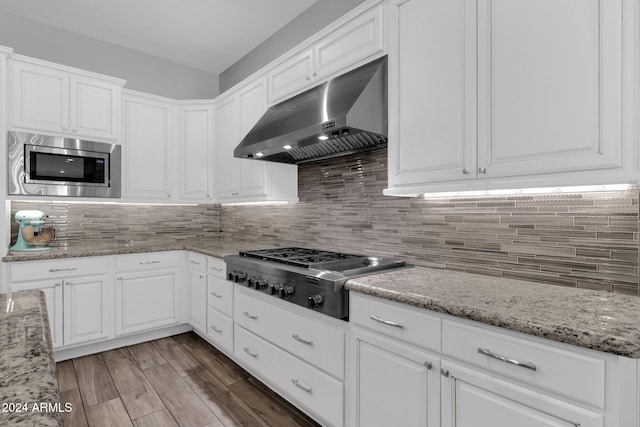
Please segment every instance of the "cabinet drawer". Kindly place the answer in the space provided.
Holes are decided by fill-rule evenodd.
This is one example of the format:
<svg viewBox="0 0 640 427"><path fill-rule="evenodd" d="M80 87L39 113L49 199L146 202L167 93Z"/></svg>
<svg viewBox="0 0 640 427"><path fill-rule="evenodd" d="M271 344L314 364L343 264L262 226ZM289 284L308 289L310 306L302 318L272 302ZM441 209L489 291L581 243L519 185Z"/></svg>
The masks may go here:
<svg viewBox="0 0 640 427"><path fill-rule="evenodd" d="M10 278L10 282L63 278L87 275L105 274L113 271L113 259L110 257L84 257L80 258L76 258L60 260L36 261L17 262L9 264Z"/></svg>
<svg viewBox="0 0 640 427"><path fill-rule="evenodd" d="M343 331L312 319L303 317L299 315L251 297L237 291L234 296L234 318L235 322L270 342L273 343L339 379L344 379L345 337Z"/></svg>
<svg viewBox="0 0 640 427"><path fill-rule="evenodd" d="M443 345L442 353L479 367L520 381L600 408L604 408L605 366L604 360L550 346L473 326L452 321L443 320ZM528 364L529 367L515 365L516 362ZM503 362L499 357L509 359Z"/></svg>
<svg viewBox="0 0 640 427"><path fill-rule="evenodd" d="M208 274L224 279L226 278L226 263L221 259L213 257L207 257L207 270Z"/></svg>
<svg viewBox="0 0 640 427"><path fill-rule="evenodd" d="M230 318L209 307L207 315L207 331L206 333L209 338L225 350L232 354L233 350L233 320Z"/></svg>
<svg viewBox="0 0 640 427"><path fill-rule="evenodd" d="M230 317L233 317L233 283L230 282L215 276L209 275L207 281L208 291L207 298L209 307L213 308Z"/></svg>
<svg viewBox="0 0 640 427"><path fill-rule="evenodd" d="M354 293L350 293L350 322L387 335L394 338L408 342L427 349L439 352L441 339L441 318L429 314L424 310L415 310L393 302Z"/></svg>
<svg viewBox="0 0 640 427"><path fill-rule="evenodd" d="M199 254L192 252L188 252L188 262L189 268L197 270L205 273L207 266L207 258L205 255Z"/></svg>
<svg viewBox="0 0 640 427"><path fill-rule="evenodd" d="M116 256L116 271L119 272L129 271L152 270L174 267L179 267L183 265L184 259L181 252L152 252L147 253L120 255Z"/></svg>
<svg viewBox="0 0 640 427"><path fill-rule="evenodd" d="M343 426L343 398L344 392L342 383L318 370L242 328L235 324L235 355L254 370L267 379L294 399L315 413L321 416L333 426Z"/></svg>

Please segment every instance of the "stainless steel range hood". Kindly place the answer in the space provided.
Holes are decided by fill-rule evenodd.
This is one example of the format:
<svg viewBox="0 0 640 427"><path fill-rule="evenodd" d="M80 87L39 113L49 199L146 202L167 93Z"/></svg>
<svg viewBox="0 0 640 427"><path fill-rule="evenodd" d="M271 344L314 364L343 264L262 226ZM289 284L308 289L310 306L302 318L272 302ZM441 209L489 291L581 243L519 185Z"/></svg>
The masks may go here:
<svg viewBox="0 0 640 427"><path fill-rule="evenodd" d="M387 142L387 58L382 57L269 108L263 116L236 148L233 153L235 157L265 160L283 163L302 163L385 147Z"/></svg>

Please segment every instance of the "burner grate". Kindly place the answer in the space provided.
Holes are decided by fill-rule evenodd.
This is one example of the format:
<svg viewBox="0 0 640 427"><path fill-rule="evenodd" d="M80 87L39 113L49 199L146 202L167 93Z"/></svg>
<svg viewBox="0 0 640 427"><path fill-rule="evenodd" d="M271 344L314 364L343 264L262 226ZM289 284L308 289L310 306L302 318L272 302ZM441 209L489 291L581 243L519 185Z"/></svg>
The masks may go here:
<svg viewBox="0 0 640 427"><path fill-rule="evenodd" d="M240 252L241 256L249 257L301 267L310 268L318 264L336 261L361 258L365 256L358 255L318 250L303 248L291 247L289 248L281 248L251 251L244 251Z"/></svg>

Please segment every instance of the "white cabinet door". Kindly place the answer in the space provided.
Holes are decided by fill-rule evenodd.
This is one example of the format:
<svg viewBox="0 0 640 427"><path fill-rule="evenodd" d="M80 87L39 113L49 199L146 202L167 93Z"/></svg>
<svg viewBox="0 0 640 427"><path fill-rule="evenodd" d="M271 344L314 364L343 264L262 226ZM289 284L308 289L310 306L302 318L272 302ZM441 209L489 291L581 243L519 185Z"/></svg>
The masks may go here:
<svg viewBox="0 0 640 427"><path fill-rule="evenodd" d="M485 177L508 176L621 167L622 89L622 0L572 0L479 0L478 7L479 120L478 125L479 150L478 155L478 169Z"/></svg>
<svg viewBox="0 0 640 427"><path fill-rule="evenodd" d="M62 280L44 280L40 281L30 281L23 283L12 283L9 289L13 292L36 289L42 290L45 295L49 325L52 343L52 347L55 349L63 346L63 293Z"/></svg>
<svg viewBox="0 0 640 427"><path fill-rule="evenodd" d="M357 327L352 327L352 356L354 360L354 376L352 421L351 425L359 427L380 427L393 426L414 427L440 427L440 385L439 360L432 355L364 331Z"/></svg>
<svg viewBox="0 0 640 427"><path fill-rule="evenodd" d="M194 329L206 334L207 330L207 289L206 274L195 270L190 270L188 274L189 298L189 322Z"/></svg>
<svg viewBox="0 0 640 427"><path fill-rule="evenodd" d="M124 98L123 106L124 110L123 157L123 197L138 200L167 201L171 198L170 185L170 171L168 155L169 151L170 126L173 106L159 100L134 96L127 94Z"/></svg>
<svg viewBox="0 0 640 427"><path fill-rule="evenodd" d="M182 157L181 168L181 199L211 202L211 195L213 160L212 152L213 146L213 106L209 105L203 105L181 106L181 153Z"/></svg>
<svg viewBox="0 0 640 427"><path fill-rule="evenodd" d="M314 46L314 52L315 64L314 77L321 79L348 67L383 50L382 13L382 8L378 7L356 18L325 37Z"/></svg>
<svg viewBox="0 0 640 427"><path fill-rule="evenodd" d="M69 74L58 70L12 60L12 125L16 127L62 133L69 133L69 106L70 102L69 79Z"/></svg>
<svg viewBox="0 0 640 427"><path fill-rule="evenodd" d="M71 99L70 106L70 133L91 137L117 139L119 134L119 128L120 88L116 85L106 83L87 78L71 77L70 84Z"/></svg>
<svg viewBox="0 0 640 427"><path fill-rule="evenodd" d="M178 323L178 283L176 278L177 270L156 271L122 275L117 278L116 289L116 335L120 335Z"/></svg>
<svg viewBox="0 0 640 427"><path fill-rule="evenodd" d="M309 49L290 58L281 63L268 73L269 99L272 102L276 102L285 98L291 94L311 85L315 76L313 54L313 50Z"/></svg>
<svg viewBox="0 0 640 427"><path fill-rule="evenodd" d="M385 13L387 28L386 35L389 45L389 156L388 173L390 186L438 181L471 179L476 177L476 122L475 99L476 93L475 0L397 0L387 4Z"/></svg>
<svg viewBox="0 0 640 427"><path fill-rule="evenodd" d="M79 277L64 281L64 345L68 346L86 342L106 339L112 337L113 307L113 289L112 276L94 276L92 277Z"/></svg>
<svg viewBox="0 0 640 427"><path fill-rule="evenodd" d="M235 194L235 170L236 160L232 154L238 142L236 123L237 123L236 114L237 101L235 95L215 104L215 109L214 113L215 121L215 136L214 140L215 146L215 179L214 186L215 190L214 199L227 199L232 198Z"/></svg>
<svg viewBox="0 0 640 427"><path fill-rule="evenodd" d="M540 394L458 365L442 360L442 427L547 427L602 427L604 416Z"/></svg>
<svg viewBox="0 0 640 427"><path fill-rule="evenodd" d="M268 107L267 100L267 88L265 79L259 79L259 80L245 87L238 92L237 96L238 132L239 130L238 142L244 138L266 111ZM268 195L267 178L269 163L264 161L241 159L235 159L236 165L236 191L240 197L263 197Z"/></svg>

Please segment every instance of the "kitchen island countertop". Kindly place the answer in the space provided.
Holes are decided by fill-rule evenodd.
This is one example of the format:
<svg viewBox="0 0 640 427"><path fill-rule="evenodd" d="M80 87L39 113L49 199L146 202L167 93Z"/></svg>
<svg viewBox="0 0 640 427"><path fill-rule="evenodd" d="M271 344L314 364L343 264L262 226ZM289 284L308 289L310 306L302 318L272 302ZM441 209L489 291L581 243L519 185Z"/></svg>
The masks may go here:
<svg viewBox="0 0 640 427"><path fill-rule="evenodd" d="M413 267L349 280L344 287L350 291L362 293L442 313L565 343L640 360L640 298L621 294L572 288L421 267Z"/></svg>
<svg viewBox="0 0 640 427"><path fill-rule="evenodd" d="M44 292L37 290L0 294L0 341L2 345L0 352L0 426L63 426L60 411L66 409L60 403L55 363L53 357Z"/></svg>

